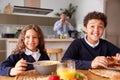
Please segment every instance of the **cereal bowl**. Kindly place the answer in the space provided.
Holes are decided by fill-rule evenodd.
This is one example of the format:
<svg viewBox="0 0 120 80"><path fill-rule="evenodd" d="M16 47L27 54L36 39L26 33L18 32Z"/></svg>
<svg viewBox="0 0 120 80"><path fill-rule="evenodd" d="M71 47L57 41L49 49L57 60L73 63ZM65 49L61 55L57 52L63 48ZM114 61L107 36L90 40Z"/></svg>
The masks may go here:
<svg viewBox="0 0 120 80"><path fill-rule="evenodd" d="M33 67L34 65L35 70L39 73L44 75L48 75L52 73L52 72L56 72L57 66L57 64L61 63L59 61L55 61L45 60L44 61L40 61L34 62Z"/></svg>

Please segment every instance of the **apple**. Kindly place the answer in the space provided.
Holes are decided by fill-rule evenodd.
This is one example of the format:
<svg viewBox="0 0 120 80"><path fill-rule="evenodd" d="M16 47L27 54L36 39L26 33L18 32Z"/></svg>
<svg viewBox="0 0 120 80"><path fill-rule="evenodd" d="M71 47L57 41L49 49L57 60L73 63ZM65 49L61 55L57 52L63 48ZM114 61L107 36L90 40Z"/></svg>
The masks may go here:
<svg viewBox="0 0 120 80"><path fill-rule="evenodd" d="M78 78L73 78L70 80L81 80Z"/></svg>
<svg viewBox="0 0 120 80"><path fill-rule="evenodd" d="M60 77L56 75L53 75L49 76L48 80L60 80Z"/></svg>

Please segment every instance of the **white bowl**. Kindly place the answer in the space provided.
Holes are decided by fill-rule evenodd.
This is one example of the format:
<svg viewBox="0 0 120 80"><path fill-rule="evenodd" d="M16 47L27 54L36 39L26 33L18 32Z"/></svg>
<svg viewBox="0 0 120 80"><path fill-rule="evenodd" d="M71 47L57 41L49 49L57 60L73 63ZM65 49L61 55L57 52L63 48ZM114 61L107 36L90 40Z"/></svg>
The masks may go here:
<svg viewBox="0 0 120 80"><path fill-rule="evenodd" d="M44 75L48 75L52 73L52 72L56 72L57 66L57 64L61 63L59 61L55 61L45 60L43 61L39 61L34 63L33 65L36 71L39 71L37 72Z"/></svg>

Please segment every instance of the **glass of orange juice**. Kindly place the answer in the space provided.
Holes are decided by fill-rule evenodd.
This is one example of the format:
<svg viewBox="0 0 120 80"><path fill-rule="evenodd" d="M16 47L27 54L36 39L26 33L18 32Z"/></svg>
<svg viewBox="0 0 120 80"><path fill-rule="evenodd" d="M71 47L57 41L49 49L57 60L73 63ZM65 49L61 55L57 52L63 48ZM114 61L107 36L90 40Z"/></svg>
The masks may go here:
<svg viewBox="0 0 120 80"><path fill-rule="evenodd" d="M73 78L76 73L75 64L76 63L72 60L68 60L62 63L58 64L57 71L57 75L60 76L61 79L65 80L69 80Z"/></svg>

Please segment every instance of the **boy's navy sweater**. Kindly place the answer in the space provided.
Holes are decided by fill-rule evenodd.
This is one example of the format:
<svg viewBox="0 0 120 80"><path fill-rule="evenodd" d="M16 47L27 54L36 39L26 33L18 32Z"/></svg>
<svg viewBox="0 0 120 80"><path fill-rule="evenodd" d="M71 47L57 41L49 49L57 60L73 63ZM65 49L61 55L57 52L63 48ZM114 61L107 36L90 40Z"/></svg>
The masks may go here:
<svg viewBox="0 0 120 80"><path fill-rule="evenodd" d="M87 44L85 40L83 39L85 38L80 38L82 39L77 39L72 42L70 46L69 46L62 59L64 62L64 60L68 60L70 59L75 60L76 65L76 69L90 69L91 67L91 63L93 59L97 56L114 56L117 54L115 53L120 53L120 49L111 43L105 40L101 39L100 38L100 42L99 45L94 48L93 48Z"/></svg>
<svg viewBox="0 0 120 80"><path fill-rule="evenodd" d="M10 76L10 72L11 68L15 67L15 64L22 58L29 62L35 62L34 58L30 55L26 55L25 53L20 53L22 54L14 54L10 55L7 59L0 64L0 75L9 76ZM41 54L40 59L39 57L39 61L42 60L49 60L49 56L48 58L47 54L43 54L45 53ZM34 69L33 66L34 65L28 64L29 65L25 68L28 70Z"/></svg>

